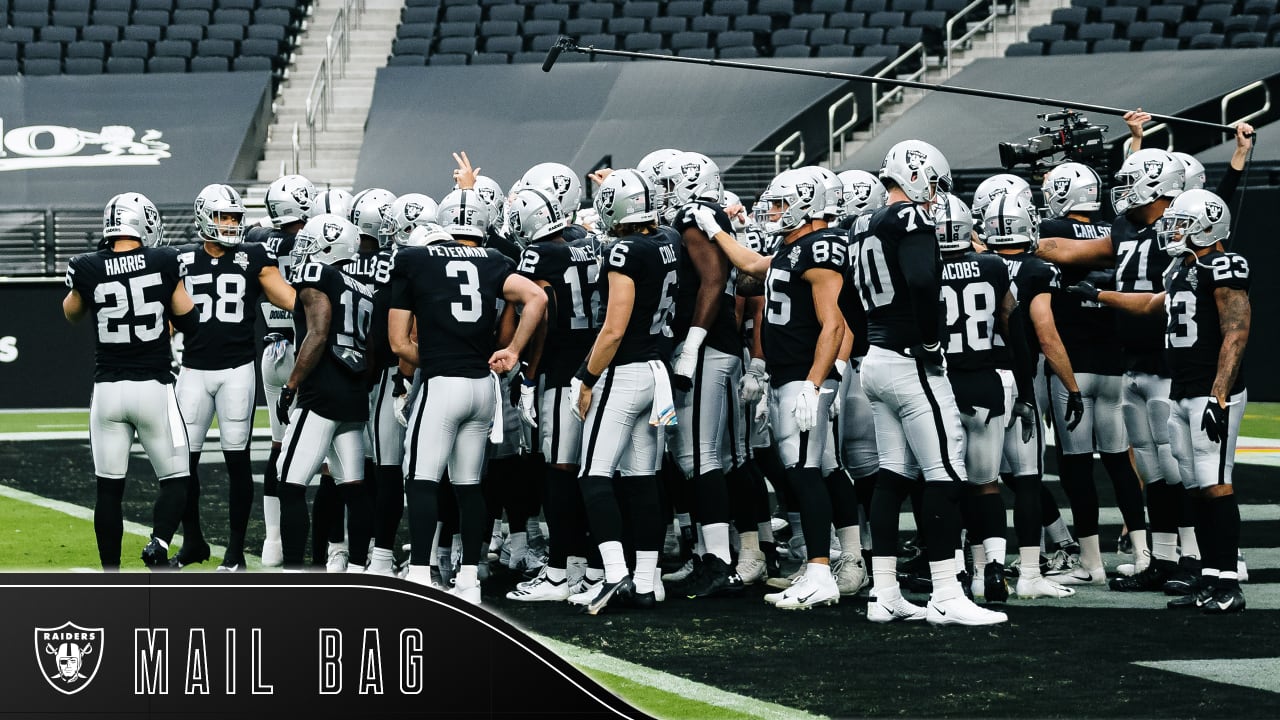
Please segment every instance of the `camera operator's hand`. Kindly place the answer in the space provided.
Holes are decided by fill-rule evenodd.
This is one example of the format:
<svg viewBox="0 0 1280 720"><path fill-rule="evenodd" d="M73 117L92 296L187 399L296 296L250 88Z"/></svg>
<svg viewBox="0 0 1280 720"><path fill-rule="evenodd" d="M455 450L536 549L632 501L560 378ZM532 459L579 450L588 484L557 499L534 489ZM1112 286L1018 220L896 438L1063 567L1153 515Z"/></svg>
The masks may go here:
<svg viewBox="0 0 1280 720"><path fill-rule="evenodd" d="M1141 148L1141 144L1144 134L1143 127L1145 123L1149 122L1153 119L1150 114L1144 111L1140 108L1126 113L1123 118L1130 131L1131 139L1129 153L1135 152Z"/></svg>

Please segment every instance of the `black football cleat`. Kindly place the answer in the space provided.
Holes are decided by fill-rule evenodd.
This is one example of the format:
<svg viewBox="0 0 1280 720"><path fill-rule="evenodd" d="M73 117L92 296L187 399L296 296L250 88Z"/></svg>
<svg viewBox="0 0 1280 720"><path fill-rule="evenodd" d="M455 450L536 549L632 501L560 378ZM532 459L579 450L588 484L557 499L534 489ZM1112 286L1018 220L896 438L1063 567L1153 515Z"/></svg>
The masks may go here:
<svg viewBox="0 0 1280 720"><path fill-rule="evenodd" d="M168 550L162 545L158 539L153 537L141 553L141 558L144 564L153 571L169 569L169 561L167 556Z"/></svg>
<svg viewBox="0 0 1280 720"><path fill-rule="evenodd" d="M995 560L987 563L984 569L984 597L987 602L1006 602L1009 597L1009 587L1006 579L1003 565Z"/></svg>
<svg viewBox="0 0 1280 720"><path fill-rule="evenodd" d="M684 594L690 599L737 593L743 591L744 585L735 568L730 566L711 553L707 553L702 559L702 570L695 582L687 586L684 590Z"/></svg>
<svg viewBox="0 0 1280 720"><path fill-rule="evenodd" d="M1210 615L1231 614L1242 612L1246 609L1246 603L1242 592L1238 586L1233 583L1231 586L1217 588L1209 599L1205 602L1201 608L1202 613Z"/></svg>
<svg viewBox="0 0 1280 720"><path fill-rule="evenodd" d="M174 556L168 560L169 566L175 570L179 570L188 565L200 563L210 559L211 555L210 546L202 540L198 542L185 542Z"/></svg>
<svg viewBox="0 0 1280 720"><path fill-rule="evenodd" d="M1113 578L1109 581L1109 586L1112 591L1133 592L1157 592L1162 591L1166 580L1177 570L1177 566L1172 560L1152 559L1150 565L1142 571L1127 577L1122 576Z"/></svg>
<svg viewBox="0 0 1280 720"><path fill-rule="evenodd" d="M1191 594L1194 590L1194 584L1200 576L1201 564L1197 558L1183 557L1178 562L1176 568L1172 570L1167 577L1163 586L1163 590L1166 595L1177 596Z"/></svg>
<svg viewBox="0 0 1280 720"><path fill-rule="evenodd" d="M1203 576L1199 576L1193 584L1192 592L1174 598L1167 603L1167 609L1202 609L1213 597L1216 589L1212 583Z"/></svg>
<svg viewBox="0 0 1280 720"><path fill-rule="evenodd" d="M604 582L595 596L588 604L583 607L583 612L590 615L597 615L608 606L615 603L619 607L627 605L635 591L634 585L630 575L626 575L622 580L612 583Z"/></svg>

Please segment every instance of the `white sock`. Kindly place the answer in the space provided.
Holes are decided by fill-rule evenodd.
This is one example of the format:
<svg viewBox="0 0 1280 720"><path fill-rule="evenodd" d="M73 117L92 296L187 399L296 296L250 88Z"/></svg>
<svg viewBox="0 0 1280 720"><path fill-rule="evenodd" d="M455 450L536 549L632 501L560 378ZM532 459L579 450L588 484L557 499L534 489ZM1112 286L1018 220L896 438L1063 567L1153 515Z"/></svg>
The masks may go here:
<svg viewBox="0 0 1280 720"><path fill-rule="evenodd" d="M731 558L729 536L729 527L727 523L713 523L700 526L708 552L728 564Z"/></svg>
<svg viewBox="0 0 1280 720"><path fill-rule="evenodd" d="M1059 547L1070 543L1071 539L1070 531L1064 518L1060 515L1056 520L1045 528L1045 532L1050 542Z"/></svg>
<svg viewBox="0 0 1280 720"><path fill-rule="evenodd" d="M1151 532L1152 550L1152 554L1154 558L1164 560L1177 562L1177 551L1178 537L1177 533Z"/></svg>
<svg viewBox="0 0 1280 720"><path fill-rule="evenodd" d="M837 529L837 534L839 538L841 547L842 555L846 555L856 559L861 557L862 546L861 541L861 530L859 524Z"/></svg>
<svg viewBox="0 0 1280 720"><path fill-rule="evenodd" d="M1148 567L1151 561L1151 552L1148 545L1148 530L1130 530L1129 535L1135 554L1135 563L1136 569L1140 571Z"/></svg>
<svg viewBox="0 0 1280 720"><path fill-rule="evenodd" d="M740 548L744 551L750 550L756 552L760 552L759 536L759 532L745 532L740 534Z"/></svg>
<svg viewBox="0 0 1280 720"><path fill-rule="evenodd" d="M455 587L464 588L479 586L478 575L478 565L461 565L455 577Z"/></svg>
<svg viewBox="0 0 1280 720"><path fill-rule="evenodd" d="M977 573L982 572L988 561L988 557L984 545L970 545L971 555L973 559L974 571ZM963 568L962 559L957 559L957 569Z"/></svg>
<svg viewBox="0 0 1280 720"><path fill-rule="evenodd" d="M548 566L546 570L547 578L552 581L558 583L567 580L567 569L555 568Z"/></svg>
<svg viewBox="0 0 1280 720"><path fill-rule="evenodd" d="M1197 537L1193 527L1179 527L1178 531L1179 541L1181 545L1181 556L1200 559L1200 552Z"/></svg>
<svg viewBox="0 0 1280 720"><path fill-rule="evenodd" d="M263 510L266 533L266 540L271 541L280 541L280 502L279 497L263 496Z"/></svg>
<svg viewBox="0 0 1280 720"><path fill-rule="evenodd" d="M954 559L941 560L929 563L933 586L932 597L933 601L942 601L963 595L963 590L957 578L957 569Z"/></svg>
<svg viewBox="0 0 1280 720"><path fill-rule="evenodd" d="M636 567L633 579L637 593L647 593L654 591L654 580L657 567L659 552L655 551L636 551Z"/></svg>
<svg viewBox="0 0 1280 720"><path fill-rule="evenodd" d="M1040 548L1035 546L1019 547L1020 565L1019 570L1020 578L1031 580L1041 577L1040 560L1039 562Z"/></svg>
<svg viewBox="0 0 1280 720"><path fill-rule="evenodd" d="M344 552L348 550L348 548L345 542L337 543L329 542L327 546L327 554L331 555L337 552Z"/></svg>
<svg viewBox="0 0 1280 720"><path fill-rule="evenodd" d="M806 564L805 578L817 581L829 582L832 581L832 577L829 564L823 563L815 563L811 562Z"/></svg>
<svg viewBox="0 0 1280 720"><path fill-rule="evenodd" d="M876 599L881 602L887 602L901 597L901 593L897 578L897 557L880 557L872 556L872 573L873 587Z"/></svg>
<svg viewBox="0 0 1280 720"><path fill-rule="evenodd" d="M1201 577L1215 578L1219 578L1219 570L1215 568L1203 567L1201 573Z"/></svg>
<svg viewBox="0 0 1280 720"><path fill-rule="evenodd" d="M543 535L540 523L537 517L529 517L526 522L526 532L529 539L541 538Z"/></svg>
<svg viewBox="0 0 1280 720"><path fill-rule="evenodd" d="M600 551L604 566L604 574L607 582L612 583L621 581L627 574L626 560L622 544L617 541L607 541L599 544Z"/></svg>
<svg viewBox="0 0 1280 720"><path fill-rule="evenodd" d="M602 579L605 575L605 571L600 568L587 567L584 577L590 582L596 582Z"/></svg>
<svg viewBox="0 0 1280 720"><path fill-rule="evenodd" d="M991 537L983 539L982 546L985 550L986 562L997 562L1004 566L1007 552L1007 539L1003 537Z"/></svg>
<svg viewBox="0 0 1280 720"><path fill-rule="evenodd" d="M705 555L707 552L706 541L702 525L698 524L695 529L695 534L694 553L699 556Z"/></svg>
<svg viewBox="0 0 1280 720"><path fill-rule="evenodd" d="M491 535L502 535L502 522L501 518L499 518L494 520L492 528Z"/></svg>
<svg viewBox="0 0 1280 720"><path fill-rule="evenodd" d="M1081 559L1080 563L1083 568L1091 571L1103 567L1103 563L1100 550L1099 537L1098 535L1077 538L1081 548Z"/></svg>
<svg viewBox="0 0 1280 720"><path fill-rule="evenodd" d="M524 554L527 549L527 534L524 530L520 532L513 532L508 536L509 550L509 556L513 562L519 557Z"/></svg>
<svg viewBox="0 0 1280 720"><path fill-rule="evenodd" d="M954 559L956 572L960 572L964 570L965 564L963 550L963 543L961 547L956 549L954 553Z"/></svg>
<svg viewBox="0 0 1280 720"><path fill-rule="evenodd" d="M690 527L692 523L691 516L689 513L679 513L675 516L680 528L686 528Z"/></svg>
<svg viewBox="0 0 1280 720"><path fill-rule="evenodd" d="M1227 570L1223 570L1219 572L1219 578L1224 581L1238 581L1238 572L1235 570L1225 571Z"/></svg>
<svg viewBox="0 0 1280 720"><path fill-rule="evenodd" d="M757 524L757 530L760 543L761 542L774 543L775 540L772 528L772 523L769 521L765 521Z"/></svg>

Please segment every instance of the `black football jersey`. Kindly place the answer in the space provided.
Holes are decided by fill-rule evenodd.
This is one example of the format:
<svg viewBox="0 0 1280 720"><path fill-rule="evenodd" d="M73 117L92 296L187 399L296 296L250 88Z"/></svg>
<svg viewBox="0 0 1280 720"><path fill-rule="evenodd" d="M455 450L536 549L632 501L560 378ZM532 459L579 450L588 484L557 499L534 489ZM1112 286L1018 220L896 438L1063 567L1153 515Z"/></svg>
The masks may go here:
<svg viewBox="0 0 1280 720"><path fill-rule="evenodd" d="M509 258L514 263L519 263L522 256L522 250L520 245L504 235L495 231L489 230L486 240L486 246L497 251L505 257Z"/></svg>
<svg viewBox="0 0 1280 720"><path fill-rule="evenodd" d="M1219 353L1223 340L1215 290L1221 287L1248 291L1250 286L1249 267L1244 256L1215 250L1199 258L1189 266L1178 260L1169 266L1162 280L1166 289L1165 306L1167 321L1165 337L1166 355L1172 378L1170 396L1172 400L1209 396L1217 373ZM1245 389L1244 373L1241 369L1230 391L1233 395Z"/></svg>
<svg viewBox="0 0 1280 720"><path fill-rule="evenodd" d="M601 300L600 264L593 245L584 238L574 242L536 242L525 249L518 272L531 280L547 282L556 299L554 315L548 319L548 328L539 369L539 375L545 375L548 387L566 387L589 352L597 334Z"/></svg>
<svg viewBox="0 0 1280 720"><path fill-rule="evenodd" d="M390 347L387 331L387 319L390 307L390 288L391 272L394 261L396 245L369 252L360 252L355 259L341 266L342 272L374 288L374 311L369 330L368 346L370 362L375 368L389 367L397 364L397 359Z"/></svg>
<svg viewBox="0 0 1280 720"><path fill-rule="evenodd" d="M416 248L404 248L397 255L392 272L391 308L409 310L416 316L419 352L419 367L426 378L439 376L481 378L489 374L488 360L496 348L495 330L505 282L515 268L511 261L496 250L455 244L442 244Z"/></svg>
<svg viewBox="0 0 1280 720"><path fill-rule="evenodd" d="M1124 215L1115 218L1112 228L1111 239L1116 262L1116 289L1120 292L1134 292L1157 293L1164 289L1162 275L1170 260L1169 256L1158 247L1154 225L1142 228L1135 227ZM1117 312L1115 316L1118 339L1128 358L1130 369L1162 374L1168 374L1160 361L1163 347L1165 318L1159 314L1145 315Z"/></svg>
<svg viewBox="0 0 1280 720"><path fill-rule="evenodd" d="M165 383L174 382L171 370L172 356L169 331L170 303L176 286L180 281L176 254L170 248L141 248L119 253L106 249L77 256L69 262L65 280L67 286L77 291L88 307L95 326L95 382L137 381L156 380Z"/></svg>
<svg viewBox="0 0 1280 720"><path fill-rule="evenodd" d="M1031 302L1039 295L1048 293L1052 294L1061 287L1060 273L1057 267L1029 252L1023 252L1006 255L1002 254L997 256L1006 263L1011 281L1010 288L1018 305L1018 312L1030 313ZM1027 340L1034 355L1040 353L1039 340L1031 326L1029 313L1027 316L1028 327ZM1011 367L1011 363L1003 367Z"/></svg>
<svg viewBox="0 0 1280 720"><path fill-rule="evenodd" d="M685 206L677 214L671 228L681 236L681 248L679 268L679 289L672 326L674 338L677 343L682 342L691 326L701 282L699 273L688 253L683 251L683 243L688 242L684 232L689 229L699 231L698 239L692 242L715 242L703 238L693 213L694 207L701 205L712 208L720 228L732 228L731 222L720 206L712 203L698 201ZM730 265L727 283L719 299L705 343L709 347L728 354L738 355L742 348L739 334L736 327L734 273Z"/></svg>
<svg viewBox="0 0 1280 720"><path fill-rule="evenodd" d="M233 368L253 361L255 354L255 307L261 302L270 305L263 297L260 274L264 268L279 266L275 254L264 245L249 242L226 248L222 257L212 257L201 243L178 250L179 273L198 313L199 326L196 331L185 335L182 362L184 367L203 370L213 370Z"/></svg>
<svg viewBox="0 0 1280 720"><path fill-rule="evenodd" d="M809 269L829 269L843 275L847 260L847 242L834 231L820 230L803 236L787 244L783 244L773 256L765 280L765 302L762 341L766 362L773 386L778 387L789 382L804 380L808 376L814 361L814 354L821 328L813 299L812 286L802 277Z"/></svg>
<svg viewBox="0 0 1280 720"><path fill-rule="evenodd" d="M857 278L857 266L858 249L852 244L855 237L861 237L866 231L871 218L870 214L864 214L853 218L847 218L839 225L840 229L848 232L846 241L850 243L847 256L848 260L844 270L844 279L839 300L839 306L845 321L853 335L851 358L860 358L865 356L870 345L868 338L866 312L858 289Z"/></svg>
<svg viewBox="0 0 1280 720"><path fill-rule="evenodd" d="M670 228L661 228L652 235L633 234L618 239L607 251L604 264L605 273L620 273L630 278L635 286L633 307L623 338L609 367L653 360L669 361L672 348L672 331L670 324L678 291L679 275L679 238ZM601 278L601 326L608 306L608 279Z"/></svg>
<svg viewBox="0 0 1280 720"><path fill-rule="evenodd" d="M941 259L931 215L919 205L898 201L873 213L865 229L859 232L856 225L849 244L857 250L855 275L858 289L867 315L867 333L870 344L892 350L901 351L924 341L904 272L904 253L927 260L929 266L913 270L927 273L931 277L940 277ZM941 308L939 304L937 311L939 326L941 322ZM936 291L931 296L941 298Z"/></svg>
<svg viewBox="0 0 1280 720"><path fill-rule="evenodd" d="M246 233L245 244L259 243L275 256L281 273L286 281L292 281L291 267L292 263L291 253L295 242L295 235L286 233L278 229L260 228L250 228ZM261 313L268 331L282 334L292 340L294 327L292 313L263 300L260 304Z"/></svg>
<svg viewBox="0 0 1280 720"><path fill-rule="evenodd" d="M1010 288L1010 278L1007 266L997 256L969 251L952 257L943 257L941 296L944 308L944 331L941 338L949 369L964 370L990 369L997 367L997 359L1005 356L1004 339L998 332L997 323L1001 302Z"/></svg>
<svg viewBox="0 0 1280 720"><path fill-rule="evenodd" d="M1119 344L1115 329L1115 310L1095 301L1088 300L1070 293L1058 292L1052 297L1052 310L1058 331L1076 372L1110 375L1117 375L1123 373L1123 362L1117 350ZM1111 227L1104 223L1088 223L1063 217L1042 221L1040 231L1042 236L1084 240L1104 238L1110 235ZM1093 270L1068 265L1060 268L1062 288L1070 287L1086 279L1102 290L1115 290L1115 272Z"/></svg>
<svg viewBox="0 0 1280 720"><path fill-rule="evenodd" d="M293 285L298 293L294 313L295 333L300 345L307 332L307 319L302 294L305 289L312 288L324 293L329 300L331 317L325 351L319 362L298 387L298 406L313 411L326 418L338 421L365 421L368 417L368 367L367 352L368 330L373 316L373 289L331 266L316 262L308 262L294 269Z"/></svg>

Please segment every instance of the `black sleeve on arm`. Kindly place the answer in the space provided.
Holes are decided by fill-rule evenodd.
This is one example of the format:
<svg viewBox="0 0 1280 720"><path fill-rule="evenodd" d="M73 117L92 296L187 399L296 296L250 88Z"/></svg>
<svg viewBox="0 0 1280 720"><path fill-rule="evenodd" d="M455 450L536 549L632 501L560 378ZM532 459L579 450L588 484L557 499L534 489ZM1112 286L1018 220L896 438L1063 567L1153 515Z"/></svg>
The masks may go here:
<svg viewBox="0 0 1280 720"><path fill-rule="evenodd" d="M921 343L927 345L939 342L939 325L940 279L936 262L937 252L937 243L935 235L916 232L904 236L900 243L898 255L900 267L906 282Z"/></svg>
<svg viewBox="0 0 1280 720"><path fill-rule="evenodd" d="M1238 187L1243 172L1228 166L1216 190L1216 194L1225 202L1229 204Z"/></svg>

